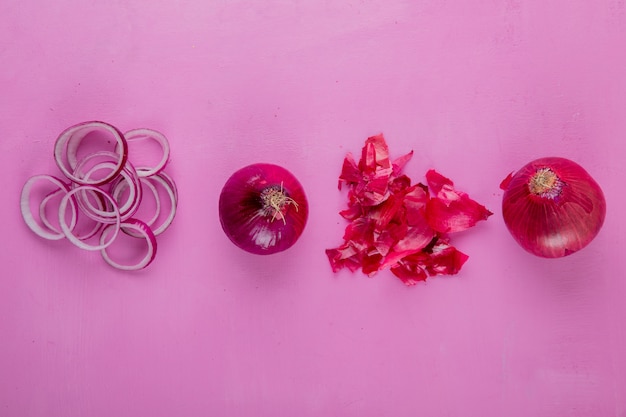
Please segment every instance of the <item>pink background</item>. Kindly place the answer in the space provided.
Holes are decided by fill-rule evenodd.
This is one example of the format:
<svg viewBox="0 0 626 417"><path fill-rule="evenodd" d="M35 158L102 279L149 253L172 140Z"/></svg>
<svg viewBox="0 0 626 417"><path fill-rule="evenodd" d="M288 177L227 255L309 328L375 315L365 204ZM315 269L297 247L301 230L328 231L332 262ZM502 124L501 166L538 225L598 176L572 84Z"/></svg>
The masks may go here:
<svg viewBox="0 0 626 417"><path fill-rule="evenodd" d="M626 282L623 265L626 230L623 215L626 144L626 6L624 0L418 0L326 1L272 0L152 1L3 0L0 5L0 175L3 179L0 302L0 416L520 416L626 416ZM176 222L160 239L156 262L140 273L121 273L106 266L96 253L83 252L66 242L44 242L28 231L19 214L18 199L22 184L30 175L57 172L51 156L54 139L67 126L90 119L107 120L123 130L148 126L166 133L173 147L169 170L179 185L181 200ZM406 172L418 181L433 166L495 213L488 221L453 240L471 258L457 277L437 277L410 289L386 271L373 278L331 271L323 249L339 245L345 224L338 214L346 199L335 186L345 152L358 152L367 136L384 132L394 156L416 150ZM582 163L603 187L609 208L604 229L588 248L567 258L547 261L524 253L507 233L501 217L499 181L531 158L560 155ZM290 251L270 257L250 256L230 244L218 225L217 198L227 176L244 165L262 161L285 165L305 184L312 214L302 239Z"/></svg>

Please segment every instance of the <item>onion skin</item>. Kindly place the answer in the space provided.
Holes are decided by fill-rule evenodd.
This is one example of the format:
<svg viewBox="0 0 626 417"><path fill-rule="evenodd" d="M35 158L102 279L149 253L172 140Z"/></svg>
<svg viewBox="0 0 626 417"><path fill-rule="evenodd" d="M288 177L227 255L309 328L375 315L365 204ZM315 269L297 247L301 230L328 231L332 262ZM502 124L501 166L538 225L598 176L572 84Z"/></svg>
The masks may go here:
<svg viewBox="0 0 626 417"><path fill-rule="evenodd" d="M308 216L308 203L302 186L288 170L277 165L265 163L258 163L244 167L233 174L224 185L219 200L219 214L221 226L229 239L238 247L253 254L267 255L283 251L294 245L304 230ZM279 212L265 203L263 197L267 190L282 192L287 199Z"/></svg>
<svg viewBox="0 0 626 417"><path fill-rule="evenodd" d="M503 181L501 187L504 191L502 209L505 224L516 241L527 251L538 256L548 258L557 258L567 256L584 248L594 239L602 227L606 213L606 203L604 195L599 185L580 165L568 159L557 157L547 157L532 161Z"/></svg>

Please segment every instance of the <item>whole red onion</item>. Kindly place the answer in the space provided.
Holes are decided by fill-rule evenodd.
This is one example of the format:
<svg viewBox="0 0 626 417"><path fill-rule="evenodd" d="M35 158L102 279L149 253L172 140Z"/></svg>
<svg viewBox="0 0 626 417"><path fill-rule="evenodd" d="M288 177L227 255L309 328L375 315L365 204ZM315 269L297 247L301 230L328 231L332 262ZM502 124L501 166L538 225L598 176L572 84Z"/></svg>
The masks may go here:
<svg viewBox="0 0 626 417"><path fill-rule="evenodd" d="M602 190L593 178L578 164L568 159L557 157L545 157L530 162L514 174L510 174L500 185L504 191L502 211L505 223L515 240L527 251L541 257L552 258L567 256L587 246L595 237L601 228L605 218L606 204Z"/></svg>
<svg viewBox="0 0 626 417"><path fill-rule="evenodd" d="M256 163L240 169L229 178L222 189L219 201L219 217L224 232L235 245L251 253L267 255L283 251L294 245L303 232L308 216L308 203L302 186L295 177L286 169L277 165L262 163Z"/></svg>

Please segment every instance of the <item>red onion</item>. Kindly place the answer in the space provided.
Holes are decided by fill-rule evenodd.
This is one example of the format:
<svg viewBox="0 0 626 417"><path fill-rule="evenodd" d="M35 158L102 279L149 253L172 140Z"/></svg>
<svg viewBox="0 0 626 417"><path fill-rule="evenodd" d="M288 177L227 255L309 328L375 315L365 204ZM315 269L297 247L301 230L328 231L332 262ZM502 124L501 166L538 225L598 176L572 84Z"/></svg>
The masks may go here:
<svg viewBox="0 0 626 417"><path fill-rule="evenodd" d="M286 250L296 242L304 230L308 215L308 204L303 188L296 178L286 169L276 165L264 163L257 163L243 168L234 173L227 181L222 190L219 201L219 214L222 227L225 233L234 244L242 249L255 254L272 254Z"/></svg>
<svg viewBox="0 0 626 417"><path fill-rule="evenodd" d="M601 228L605 218L606 204L602 190L596 182L581 166L570 160L558 157L547 157L532 161L514 174L510 174L502 183L501 187L505 192L503 198L503 216L507 227L517 242L529 252L538 256L549 258L562 257L573 253L587 246L595 237Z"/></svg>

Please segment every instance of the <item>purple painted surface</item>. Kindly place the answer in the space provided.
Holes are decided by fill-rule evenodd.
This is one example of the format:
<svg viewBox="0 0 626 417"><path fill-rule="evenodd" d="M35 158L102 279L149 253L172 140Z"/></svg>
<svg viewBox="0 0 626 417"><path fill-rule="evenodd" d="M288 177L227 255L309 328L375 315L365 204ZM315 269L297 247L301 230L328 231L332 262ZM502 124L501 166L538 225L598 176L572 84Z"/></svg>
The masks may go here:
<svg viewBox="0 0 626 417"><path fill-rule="evenodd" d="M623 215L626 147L626 4L621 0L340 1L75 1L4 0L0 5L0 174L4 180L0 293L0 415L5 416L479 416L626 416L626 282L622 260L626 231ZM173 226L160 237L156 262L139 274L112 271L95 253L82 252L67 242L44 242L31 233L20 218L18 200L21 186L30 175L57 172L52 157L53 140L66 126L92 119L106 120L124 130L145 126L162 131L172 143L170 170L180 189L180 208ZM471 258L457 277L438 277L409 289L386 270L371 280L359 274L332 274L323 250L340 244L345 224L338 214L346 199L335 187L345 152L358 152L367 136L384 132L393 156L416 150L406 170L416 182L433 167L496 214L453 242ZM567 157L583 165L605 190L608 208L605 226L591 246L563 260L538 259L521 250L508 234L501 218L499 182L510 172L534 158L551 155ZM307 191L311 212L305 233L290 251L269 257L251 256L232 245L221 231L217 213L218 192L232 172L255 161L282 164L296 175Z"/></svg>

